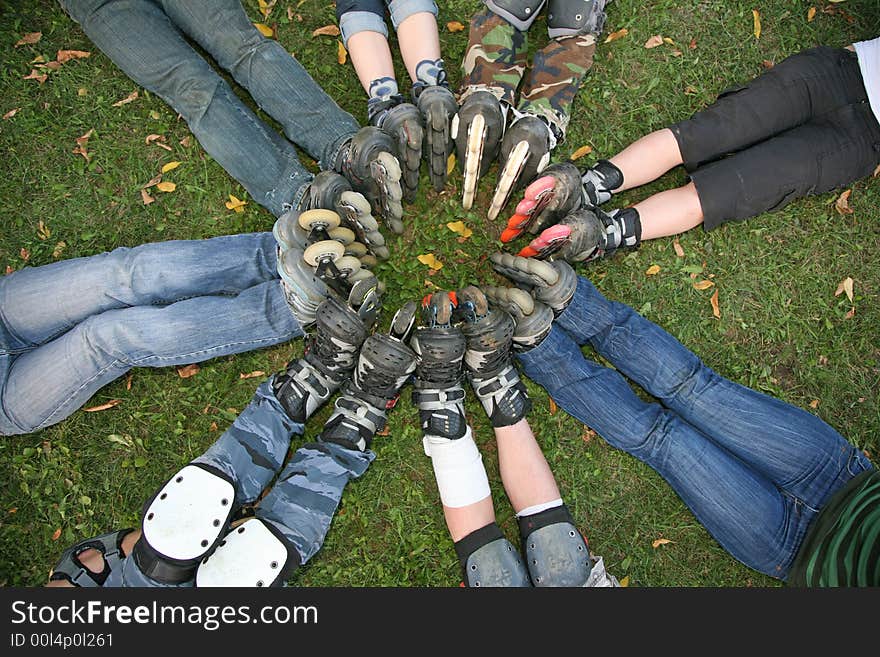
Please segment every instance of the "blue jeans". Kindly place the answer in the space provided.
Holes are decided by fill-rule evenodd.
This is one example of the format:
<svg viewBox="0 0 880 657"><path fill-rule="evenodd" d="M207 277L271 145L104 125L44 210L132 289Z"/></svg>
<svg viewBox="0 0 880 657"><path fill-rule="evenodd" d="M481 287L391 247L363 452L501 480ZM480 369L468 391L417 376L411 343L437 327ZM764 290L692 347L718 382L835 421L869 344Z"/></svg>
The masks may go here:
<svg viewBox="0 0 880 657"><path fill-rule="evenodd" d="M347 47L349 38L358 32L367 31L378 32L387 38L388 32L385 21L386 7L391 19L395 31L402 22L411 16L418 13L430 13L436 17L438 13L438 8L434 0L337 0L336 5L336 15L344 43Z"/></svg>
<svg viewBox="0 0 880 657"><path fill-rule="evenodd" d="M607 301L587 279L580 277L574 298L541 344L519 356L527 375L543 386L561 408L599 433L608 442L642 460L663 476L713 537L740 562L769 576L785 579L810 524L827 500L856 475L874 467L862 452L815 415L720 377L671 335L624 304ZM617 369L601 366L584 357L579 347L588 343ZM624 375L660 401L648 404L634 393Z"/></svg>
<svg viewBox="0 0 880 657"><path fill-rule="evenodd" d="M0 279L0 435L33 432L66 419L98 390L135 366L160 367L185 364L273 345L303 334L285 299L276 270L276 243L272 233L253 233L202 240L158 242L16 271Z"/></svg>
<svg viewBox="0 0 880 657"><path fill-rule="evenodd" d="M332 169L343 142L357 132L360 126L351 115L339 108L306 71L277 41L264 37L251 22L238 0L200 0L192 3L173 0L59 0L62 6L97 46L136 83L166 100L184 119L205 150L262 205L277 217L301 200L313 175L303 167L293 143L299 146L325 170ZM282 125L286 140L240 101L228 84L188 42L188 37L211 55L222 68L230 72L237 83L248 90L258 105Z"/></svg>

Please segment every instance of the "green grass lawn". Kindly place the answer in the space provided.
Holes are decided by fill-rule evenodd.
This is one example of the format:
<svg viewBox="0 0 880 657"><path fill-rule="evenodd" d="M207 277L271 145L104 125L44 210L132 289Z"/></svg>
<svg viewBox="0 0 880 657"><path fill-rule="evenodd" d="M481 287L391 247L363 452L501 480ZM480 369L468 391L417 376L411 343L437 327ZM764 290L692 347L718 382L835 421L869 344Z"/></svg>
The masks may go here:
<svg viewBox="0 0 880 657"><path fill-rule="evenodd" d="M835 211L836 192L795 202L780 212L705 233L699 228L677 238L685 254L678 257L671 237L581 268L608 297L631 305L667 329L723 376L812 411L876 459L880 454L878 313L880 244L880 183L872 178L851 185L851 215ZM0 149L4 160L0 182L0 268L14 270L150 241L194 238L270 229L274 221L201 148L165 102L141 90L135 102L112 106L139 88L98 51L55 3L24 0L0 8L0 115L18 108L13 117L0 120ZM259 379L241 379L239 373L276 371L303 350L300 342L203 363L197 375L184 379L173 369L139 370L99 391L87 406L122 400L103 412L83 412L39 433L5 438L0 444L0 584L41 585L64 547L80 539L139 522L140 507L170 473L210 445L249 401ZM594 148L579 164L607 157L645 133L682 119L711 102L722 89L750 78L787 55L818 44L840 46L876 36L880 15L876 0L834 3L777 0L749 3L714 0L616 0L608 6L607 34L626 27L628 35L598 47L594 67L578 95L567 140L554 154L560 161L585 144ZM574 517L612 574L634 586L774 586L778 583L739 564L710 537L665 482L648 467L612 447L562 411L554 412L544 390L528 381L535 404L530 419ZM462 577L445 526L430 464L423 453L417 415L406 392L389 420L390 434L375 441L376 462L364 477L349 486L322 551L290 581L299 586L457 586ZM473 210L460 209L461 177L457 171L441 194L430 191L424 171L418 202L405 207L406 234L388 237L393 256L376 270L388 285L382 329L398 306L435 289L498 280L484 260L496 248L503 222L485 220L496 169L483 181ZM332 3L315 0L279 0L266 23L277 23L278 38L346 110L365 122L365 99L350 63L337 64L337 39L310 33L335 21ZM467 405L492 483L499 524L514 542L517 527L497 473L496 448L482 409L471 399ZM441 38L453 85L457 86L468 31L448 32L447 21L467 22L480 5L476 0L440 3ZM26 79L37 56L51 62L59 49L91 51L91 57L66 63L43 83ZM183 163L165 176L178 187L144 206L139 189L170 160ZM621 195L627 204L685 180L679 169L651 185ZM475 232L461 243L445 223L461 219ZM431 252L446 265L432 276L416 257ZM78 137L91 130L88 160L73 152ZM854 302L834 292L846 276L854 280ZM314 438L330 411L326 407L307 427L306 439ZM230 193L249 201L241 214L224 207ZM546 41L544 18L532 30L532 48ZM36 45L12 46L29 31L43 33ZM657 33L674 41L649 50L642 45ZM716 283L712 289L696 291L691 272ZM171 152L144 141L151 134L162 135ZM762 15L760 39L753 34L753 7ZM244 3L254 21L262 20L255 0ZM717 290L721 317L714 317L709 297ZM661 536L671 542L651 547ZM811 5L820 10L808 21Z"/></svg>

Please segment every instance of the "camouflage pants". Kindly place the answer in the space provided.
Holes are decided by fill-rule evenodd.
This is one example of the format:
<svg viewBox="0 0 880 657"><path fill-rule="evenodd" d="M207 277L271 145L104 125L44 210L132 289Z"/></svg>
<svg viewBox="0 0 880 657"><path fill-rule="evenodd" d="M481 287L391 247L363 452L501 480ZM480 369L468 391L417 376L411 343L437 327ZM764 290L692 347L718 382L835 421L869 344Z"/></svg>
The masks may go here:
<svg viewBox="0 0 880 657"><path fill-rule="evenodd" d="M462 66L463 74L461 101L475 90L488 90L502 101L522 111L544 117L555 129L558 135L564 136L570 118L571 106L584 78L592 66L597 35L590 34L554 39L535 54L531 67L527 66L527 35L485 7L471 19L468 46Z"/></svg>
<svg viewBox="0 0 880 657"><path fill-rule="evenodd" d="M256 517L275 526L299 554L303 564L312 557L321 547L348 481L363 474L376 456L372 451L361 452L347 449L332 443L307 443L297 449L271 489L256 508ZM236 501L241 504L254 503L282 468L293 437L303 433L303 425L292 421L273 394L270 379L259 386L252 400L230 427L204 454L192 461L216 468L231 478L235 485ZM166 586L147 577L138 569L134 559L126 558L122 568L112 573L105 586ZM194 585L191 580L183 586Z"/></svg>

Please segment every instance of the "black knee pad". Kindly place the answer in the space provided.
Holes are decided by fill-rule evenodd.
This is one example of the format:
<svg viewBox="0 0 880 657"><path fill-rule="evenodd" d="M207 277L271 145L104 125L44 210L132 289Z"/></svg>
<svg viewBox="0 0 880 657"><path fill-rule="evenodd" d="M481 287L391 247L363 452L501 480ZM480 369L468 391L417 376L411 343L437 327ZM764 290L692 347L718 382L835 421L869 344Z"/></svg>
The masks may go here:
<svg viewBox="0 0 880 657"><path fill-rule="evenodd" d="M492 523L469 534L455 544L455 549L463 568L465 582L468 587L531 587L528 574L520 556L503 534L497 524Z"/></svg>
<svg viewBox="0 0 880 657"><path fill-rule="evenodd" d="M582 587L587 585L592 565L587 543L574 524L572 516L564 504L518 519L521 535L522 545L527 567L533 584L538 587Z"/></svg>
<svg viewBox="0 0 880 657"><path fill-rule="evenodd" d="M547 23L548 23L548 35L553 39L590 34L598 35L603 29L606 18L604 8L607 0L549 0Z"/></svg>

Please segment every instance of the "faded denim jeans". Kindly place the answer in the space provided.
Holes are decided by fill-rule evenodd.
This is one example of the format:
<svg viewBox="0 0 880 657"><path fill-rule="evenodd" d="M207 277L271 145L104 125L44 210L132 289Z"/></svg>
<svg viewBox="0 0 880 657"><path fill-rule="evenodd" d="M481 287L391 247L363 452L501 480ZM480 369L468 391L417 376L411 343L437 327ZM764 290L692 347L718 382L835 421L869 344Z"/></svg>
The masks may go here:
<svg viewBox="0 0 880 657"><path fill-rule="evenodd" d="M316 161L322 170L332 169L343 142L356 133L360 125L331 99L307 72L276 40L266 38L254 27L238 0L60 0L60 4L99 48L136 83L167 101L184 119L205 150L262 205L277 217L301 200L313 175L301 164L294 143ZM251 95L259 107L281 124L287 140L263 121L241 101L208 61L191 46L188 39L199 45Z"/></svg>
<svg viewBox="0 0 880 657"><path fill-rule="evenodd" d="M302 329L289 308L276 271L276 242L271 232L225 236L203 240L157 242L20 270L0 278L0 435L29 433L62 421L83 405L97 390L135 367L175 366L274 345L302 335Z"/></svg>
<svg viewBox="0 0 880 657"><path fill-rule="evenodd" d="M526 374L543 387L564 410L599 433L610 444L642 460L663 476L712 536L739 561L756 570L776 578L785 579L812 520L831 496L859 473L874 468L865 455L821 419L801 409L728 380L714 372L670 334L628 306L605 299L587 279L579 278L574 298L554 324L550 334L537 347L520 355ZM581 345L589 344L617 369L604 367L584 357ZM659 402L648 403L636 395L624 377L639 385Z"/></svg>

